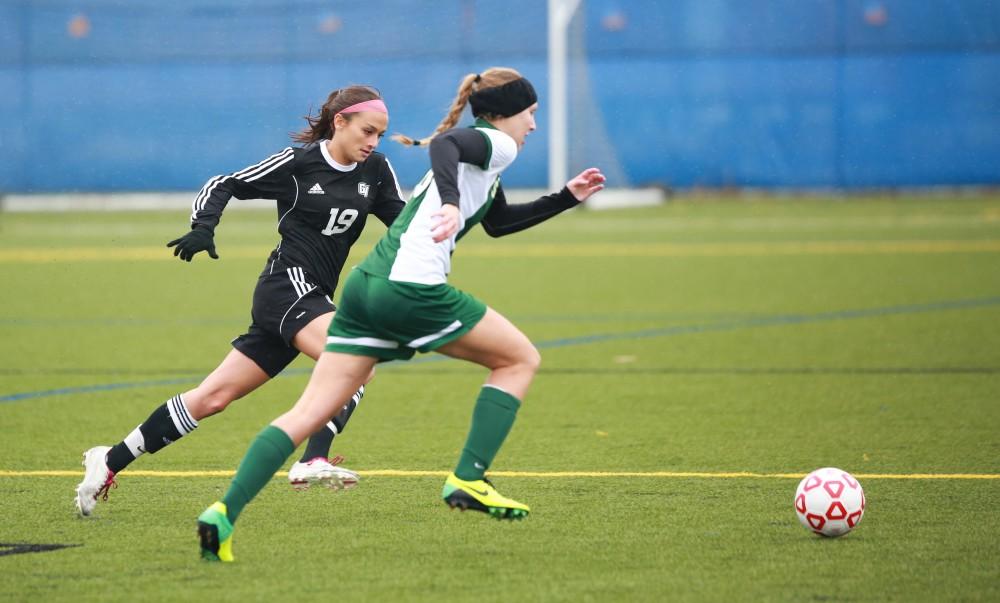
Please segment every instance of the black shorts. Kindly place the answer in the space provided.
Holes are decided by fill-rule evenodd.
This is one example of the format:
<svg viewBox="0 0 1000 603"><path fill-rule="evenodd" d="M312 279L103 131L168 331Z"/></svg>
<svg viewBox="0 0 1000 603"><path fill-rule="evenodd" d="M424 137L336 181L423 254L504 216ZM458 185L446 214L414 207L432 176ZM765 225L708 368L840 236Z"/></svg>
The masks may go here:
<svg viewBox="0 0 1000 603"><path fill-rule="evenodd" d="M297 333L317 317L335 311L336 307L330 298L317 287L309 282L308 274L301 268L284 266L277 261L269 265L270 269L260 276L253 295L252 322L247 332L231 341L233 346L256 363L272 378L279 374L300 352L291 344Z"/></svg>

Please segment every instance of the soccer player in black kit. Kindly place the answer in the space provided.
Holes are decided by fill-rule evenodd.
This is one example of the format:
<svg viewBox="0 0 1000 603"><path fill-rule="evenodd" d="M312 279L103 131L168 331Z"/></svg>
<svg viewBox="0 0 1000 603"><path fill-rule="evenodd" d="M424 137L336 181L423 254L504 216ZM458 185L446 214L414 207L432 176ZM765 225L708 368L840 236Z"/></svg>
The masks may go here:
<svg viewBox="0 0 1000 603"><path fill-rule="evenodd" d="M220 365L195 388L171 397L114 447L96 446L84 452L85 477L77 488L75 501L80 515L90 516L100 495L106 500L109 488L115 485L115 476L144 452L154 453L194 430L202 419L224 410L231 402L245 396L276 376L301 352L316 360L325 347L328 326L335 310L332 297L351 247L362 231L370 213L389 226L405 207L389 160L375 150L388 125L388 112L377 90L364 86L351 86L332 92L316 117L307 117L309 127L292 137L304 146L287 148L248 168L208 180L193 202L190 231L167 244L181 260L190 261L201 250L218 259L212 236L229 199L276 199L280 241L270 255L254 291L249 330L232 341L233 348ZM310 483L321 483L335 489L355 486L358 475L330 461L329 452L334 435L340 432L364 393L363 385L337 416L311 438L300 461L294 464L288 475L294 487L308 487Z"/></svg>

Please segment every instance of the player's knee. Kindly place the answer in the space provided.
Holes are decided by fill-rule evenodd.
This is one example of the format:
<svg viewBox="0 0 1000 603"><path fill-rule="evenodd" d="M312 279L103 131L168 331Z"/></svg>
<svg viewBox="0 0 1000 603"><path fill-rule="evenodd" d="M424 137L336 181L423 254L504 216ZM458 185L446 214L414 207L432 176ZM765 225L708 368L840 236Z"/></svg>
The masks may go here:
<svg viewBox="0 0 1000 603"><path fill-rule="evenodd" d="M537 348L532 344L528 344L523 352L522 351L520 362L528 372L529 370L532 375L536 373L540 367L541 363L541 355Z"/></svg>
<svg viewBox="0 0 1000 603"><path fill-rule="evenodd" d="M219 413L226 409L230 403L234 401L238 396L236 392L227 388L218 388L208 392L200 398L195 409L189 409L197 420Z"/></svg>

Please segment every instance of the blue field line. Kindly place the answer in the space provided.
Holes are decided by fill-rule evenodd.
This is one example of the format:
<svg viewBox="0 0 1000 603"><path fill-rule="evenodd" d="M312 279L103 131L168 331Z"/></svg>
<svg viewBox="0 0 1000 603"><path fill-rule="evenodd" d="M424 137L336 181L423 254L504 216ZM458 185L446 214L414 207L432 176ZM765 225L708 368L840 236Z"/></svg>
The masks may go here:
<svg viewBox="0 0 1000 603"><path fill-rule="evenodd" d="M548 349L612 341L675 336L679 335L728 331L749 328L827 322L884 316L912 314L993 306L1000 305L1000 296L984 298L848 310L810 314L789 314L757 317L701 324L677 326L620 333L606 333L536 342L536 347ZM40 398L134 388L195 383L204 377L178 378L69 387L47 390L0 395L0 403ZM418 357L408 364L450 360L442 355ZM279 377L308 374L312 369L291 369L283 372Z"/></svg>
<svg viewBox="0 0 1000 603"><path fill-rule="evenodd" d="M865 309L847 310L814 314L795 314L754 317L737 320L649 329L624 333L598 334L539 342L534 345L539 348L553 348L625 339L635 339L672 336L688 334L728 331L746 328L789 325L793 324L814 323L894 315L900 315L991 306L1000 304L1000 297L979 298L981 299L960 300Z"/></svg>
<svg viewBox="0 0 1000 603"><path fill-rule="evenodd" d="M166 385L176 385L200 381L204 377L178 378L104 384L71 387L11 394L0 396L0 402L11 402L34 398L52 397L83 393L90 393L94 392Z"/></svg>

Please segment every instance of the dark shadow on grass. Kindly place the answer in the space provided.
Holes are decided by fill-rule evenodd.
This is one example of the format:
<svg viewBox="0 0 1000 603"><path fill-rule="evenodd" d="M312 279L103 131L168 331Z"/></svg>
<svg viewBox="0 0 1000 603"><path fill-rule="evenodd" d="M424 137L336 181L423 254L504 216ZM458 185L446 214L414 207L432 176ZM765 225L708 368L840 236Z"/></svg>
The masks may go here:
<svg viewBox="0 0 1000 603"><path fill-rule="evenodd" d="M0 556L12 555L28 553L47 552L66 548L70 548L82 546L81 544L43 544L21 543L0 543Z"/></svg>

